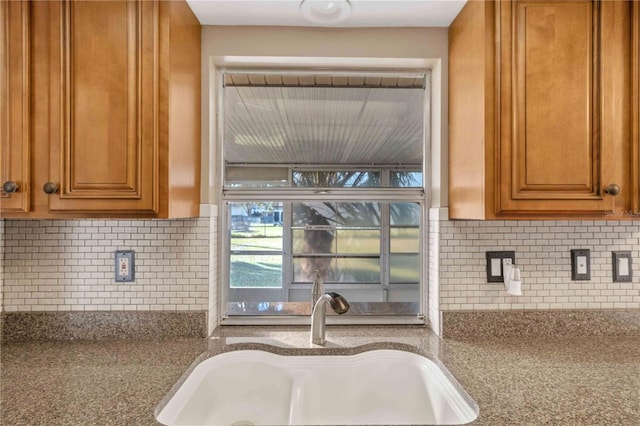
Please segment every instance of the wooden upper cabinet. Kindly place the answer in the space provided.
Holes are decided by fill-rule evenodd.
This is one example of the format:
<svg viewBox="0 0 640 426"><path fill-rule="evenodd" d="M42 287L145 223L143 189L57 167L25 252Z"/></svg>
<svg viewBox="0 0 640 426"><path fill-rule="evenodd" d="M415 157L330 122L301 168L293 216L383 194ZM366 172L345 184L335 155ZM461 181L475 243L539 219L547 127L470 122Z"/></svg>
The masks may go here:
<svg viewBox="0 0 640 426"><path fill-rule="evenodd" d="M157 36L158 4L154 2L116 1L111 2L65 1L51 4L50 23L50 85L51 125L50 173L53 183L58 186L58 192L50 197L49 206L50 211L79 210L89 211L128 210L143 213L158 213L158 132L156 119L158 115L158 40Z"/></svg>
<svg viewBox="0 0 640 426"><path fill-rule="evenodd" d="M10 212L28 212L30 208L30 109L29 94L30 66L30 8L28 3L2 1L0 5L0 210Z"/></svg>
<svg viewBox="0 0 640 426"><path fill-rule="evenodd" d="M632 158L636 159L632 163L632 185L635 189L632 205L632 212L640 212L640 3L636 2L632 4L632 22L638 23L632 28L632 91L633 95L632 102L632 152L633 150Z"/></svg>
<svg viewBox="0 0 640 426"><path fill-rule="evenodd" d="M500 3L499 21L501 77L499 154L500 160L498 213L535 211L564 213L603 212L629 208L631 199L630 158L631 149L630 106L630 2L609 2L573 1L561 2L520 1ZM620 186L620 194L614 197L604 192L604 188L612 184Z"/></svg>
<svg viewBox="0 0 640 426"><path fill-rule="evenodd" d="M455 102L470 74L479 72L482 77L473 85L481 85L485 102L480 114L484 119L465 132L481 134L482 142L466 141L458 127L464 126L464 117L475 112L468 106L450 107L450 181L450 203L453 216L462 218L580 216L597 217L622 216L631 211L636 189L633 175L637 137L633 133L633 85L637 80L632 71L632 37L634 25L632 4L628 1L604 2L586 0L558 1L537 1L520 0L498 2L484 5L468 4L470 11L463 11L452 27L450 45L450 106ZM465 68L457 64L467 62L460 40L478 36L485 44L485 50L495 52L477 59L478 64ZM485 160L482 168L474 165L471 169L460 167L468 160L467 147L470 143L480 149ZM481 199L470 204L464 193L464 179L479 182ZM472 37L463 26L464 14L483 17ZM620 193L614 196L606 191L611 184L620 187Z"/></svg>
<svg viewBox="0 0 640 426"><path fill-rule="evenodd" d="M26 93L31 93L32 207L28 214L14 215L2 205L4 217L193 217L199 215L200 177L200 25L185 1L150 1L128 0L106 1L64 1L16 2L31 8L32 23L31 30L32 87Z"/></svg>

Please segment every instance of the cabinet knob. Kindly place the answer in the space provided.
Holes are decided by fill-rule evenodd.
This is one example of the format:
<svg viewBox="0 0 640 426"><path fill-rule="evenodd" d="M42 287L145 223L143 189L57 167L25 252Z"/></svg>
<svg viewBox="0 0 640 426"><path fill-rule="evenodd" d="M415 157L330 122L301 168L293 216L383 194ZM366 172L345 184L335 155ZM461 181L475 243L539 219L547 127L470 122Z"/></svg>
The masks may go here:
<svg viewBox="0 0 640 426"><path fill-rule="evenodd" d="M2 184L2 190L8 194L12 194L16 192L20 191L20 185L11 180L9 180Z"/></svg>
<svg viewBox="0 0 640 426"><path fill-rule="evenodd" d="M49 182L44 184L43 189L46 194L53 194L57 192L58 191L58 187L56 184Z"/></svg>
<svg viewBox="0 0 640 426"><path fill-rule="evenodd" d="M4 192L8 194L14 193L19 191L20 187L19 186L16 182L12 181L7 181L3 183L2 187Z"/></svg>
<svg viewBox="0 0 640 426"><path fill-rule="evenodd" d="M620 193L621 189L619 185L615 184L609 184L611 185L607 185L604 189L604 192L613 196L617 196Z"/></svg>

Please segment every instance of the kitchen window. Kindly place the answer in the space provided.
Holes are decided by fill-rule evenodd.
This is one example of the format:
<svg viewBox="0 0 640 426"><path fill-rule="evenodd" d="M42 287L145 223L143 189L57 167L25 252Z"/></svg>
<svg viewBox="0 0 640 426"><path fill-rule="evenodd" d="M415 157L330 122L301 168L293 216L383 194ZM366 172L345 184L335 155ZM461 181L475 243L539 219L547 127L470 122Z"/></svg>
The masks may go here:
<svg viewBox="0 0 640 426"><path fill-rule="evenodd" d="M423 322L425 308L421 302L426 287L423 261L426 257L424 240L425 184L425 101L428 97L428 74L412 76L343 76L338 81L327 75L272 75L228 73L222 77L223 111L222 123L224 176L222 186L221 245L223 255L221 305L223 323L246 323L258 319L275 321L308 317L311 310L311 285L318 276L322 279L325 291L339 292L350 302L351 308L341 321L400 322Z"/></svg>

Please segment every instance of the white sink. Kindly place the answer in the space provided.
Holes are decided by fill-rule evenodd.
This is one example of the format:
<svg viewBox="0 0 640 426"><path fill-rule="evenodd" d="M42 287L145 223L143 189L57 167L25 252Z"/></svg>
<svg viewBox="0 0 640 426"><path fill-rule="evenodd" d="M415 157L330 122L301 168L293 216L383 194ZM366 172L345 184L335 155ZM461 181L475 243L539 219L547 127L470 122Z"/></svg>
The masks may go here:
<svg viewBox="0 0 640 426"><path fill-rule="evenodd" d="M207 359L196 366L164 407L160 407L156 419L166 425L289 425L462 424L470 422L478 416L477 406L445 370L430 359L408 352L393 350L376 350L350 356L283 356L261 351L239 351L224 353Z"/></svg>

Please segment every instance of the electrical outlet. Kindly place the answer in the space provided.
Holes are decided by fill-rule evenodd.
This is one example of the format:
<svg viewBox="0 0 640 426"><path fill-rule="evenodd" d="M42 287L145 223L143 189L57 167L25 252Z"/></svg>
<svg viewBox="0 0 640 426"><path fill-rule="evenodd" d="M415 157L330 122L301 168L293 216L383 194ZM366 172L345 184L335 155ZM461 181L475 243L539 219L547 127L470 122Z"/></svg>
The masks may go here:
<svg viewBox="0 0 640 426"><path fill-rule="evenodd" d="M504 282L503 265L506 264L515 264L515 251L486 251L487 269L487 282Z"/></svg>
<svg viewBox="0 0 640 426"><path fill-rule="evenodd" d="M612 252L613 268L613 282L631 282L633 274L631 251L619 251L617 252Z"/></svg>
<svg viewBox="0 0 640 426"><path fill-rule="evenodd" d="M579 280L590 280L590 249L571 249L571 266L572 280L576 281Z"/></svg>
<svg viewBox="0 0 640 426"><path fill-rule="evenodd" d="M133 282L135 278L135 252L131 250L127 251L115 251L115 280L118 282Z"/></svg>

